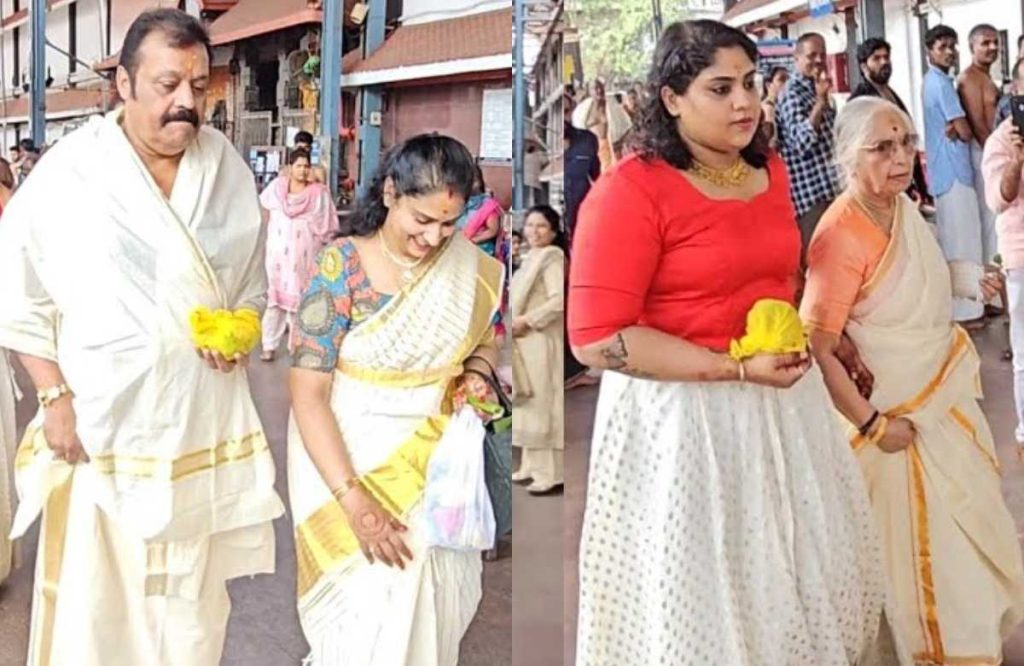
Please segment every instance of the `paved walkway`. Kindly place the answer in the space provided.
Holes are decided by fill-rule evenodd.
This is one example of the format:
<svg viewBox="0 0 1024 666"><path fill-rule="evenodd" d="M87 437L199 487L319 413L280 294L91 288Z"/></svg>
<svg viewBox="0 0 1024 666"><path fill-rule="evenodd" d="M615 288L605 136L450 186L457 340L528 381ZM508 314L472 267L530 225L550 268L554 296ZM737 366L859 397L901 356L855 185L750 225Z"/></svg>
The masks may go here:
<svg viewBox="0 0 1024 666"><path fill-rule="evenodd" d="M574 659L578 593L577 552L583 512L590 441L597 388L588 388L570 392L567 396L566 407L567 430L566 443L565 552L564 588L565 606L564 629L565 664L572 664ZM995 322L975 338L982 360L982 377L986 398L983 404L995 437L999 458L1004 471L1003 490L1008 505L1016 520L1019 536L1024 532L1024 464L1017 457L1014 441L1015 422L1010 364L1000 359L1001 352L1008 346L1006 329L1001 322ZM1024 624L1004 646L1005 666L1024 666Z"/></svg>
<svg viewBox="0 0 1024 666"><path fill-rule="evenodd" d="M226 666L292 666L298 664L307 651L295 608L295 562L290 514L275 522L277 550L277 574L233 581L229 586L233 606L222 664ZM478 614L463 642L460 664L464 666L507 666L512 663L512 571L511 548L507 543L502 547L502 559L484 566L484 597ZM23 544L24 564L0 589L0 666L24 665L28 637L32 570L34 565L38 528L34 527ZM286 379L287 361L282 357L273 364L254 362L250 377L255 400L265 426L277 466L277 489L283 498L287 498L285 466L285 437L288 413ZM18 417L19 432L35 410L34 399L27 398L19 404Z"/></svg>

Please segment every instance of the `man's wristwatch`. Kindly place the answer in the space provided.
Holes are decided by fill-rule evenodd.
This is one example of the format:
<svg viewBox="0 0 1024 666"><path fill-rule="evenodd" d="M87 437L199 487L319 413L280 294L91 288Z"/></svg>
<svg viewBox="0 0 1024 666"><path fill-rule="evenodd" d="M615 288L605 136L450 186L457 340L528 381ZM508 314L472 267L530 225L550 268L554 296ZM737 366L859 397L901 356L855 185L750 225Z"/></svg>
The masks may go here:
<svg viewBox="0 0 1024 666"><path fill-rule="evenodd" d="M61 384L59 385L42 390L37 393L37 397L40 404L45 408L49 407L53 402L66 395L73 395L67 384Z"/></svg>

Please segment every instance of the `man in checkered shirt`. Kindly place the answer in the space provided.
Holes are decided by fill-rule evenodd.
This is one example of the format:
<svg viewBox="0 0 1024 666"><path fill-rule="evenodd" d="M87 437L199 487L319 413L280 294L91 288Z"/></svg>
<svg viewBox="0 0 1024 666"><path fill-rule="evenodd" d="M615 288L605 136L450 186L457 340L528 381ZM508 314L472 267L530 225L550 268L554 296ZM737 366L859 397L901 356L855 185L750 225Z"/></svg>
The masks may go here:
<svg viewBox="0 0 1024 666"><path fill-rule="evenodd" d="M830 98L831 86L825 67L826 47L824 38L818 33L807 33L798 39L795 50L795 72L783 90L777 112L777 117L780 155L787 165L791 182L791 194L797 214L804 254L819 220L839 193L837 173L835 162L833 129L836 114Z"/></svg>

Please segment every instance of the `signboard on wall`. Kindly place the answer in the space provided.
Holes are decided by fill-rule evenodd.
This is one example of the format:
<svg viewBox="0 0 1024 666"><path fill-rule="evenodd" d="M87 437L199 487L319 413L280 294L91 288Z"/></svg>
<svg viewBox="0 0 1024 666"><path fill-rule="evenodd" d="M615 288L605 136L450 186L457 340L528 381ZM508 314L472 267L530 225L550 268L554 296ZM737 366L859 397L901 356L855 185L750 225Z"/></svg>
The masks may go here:
<svg viewBox="0 0 1024 666"><path fill-rule="evenodd" d="M781 66L792 72L794 60L795 40L789 39L769 39L757 42L758 54L758 70L762 77L767 77L773 68Z"/></svg>
<svg viewBox="0 0 1024 666"><path fill-rule="evenodd" d="M808 5L811 16L817 18L831 14L834 10L834 8L832 0L809 0Z"/></svg>
<svg viewBox="0 0 1024 666"><path fill-rule="evenodd" d="M480 150L479 159L483 161L511 162L513 158L513 134L514 130L513 109L513 91L511 87L506 89L487 89L483 90Z"/></svg>

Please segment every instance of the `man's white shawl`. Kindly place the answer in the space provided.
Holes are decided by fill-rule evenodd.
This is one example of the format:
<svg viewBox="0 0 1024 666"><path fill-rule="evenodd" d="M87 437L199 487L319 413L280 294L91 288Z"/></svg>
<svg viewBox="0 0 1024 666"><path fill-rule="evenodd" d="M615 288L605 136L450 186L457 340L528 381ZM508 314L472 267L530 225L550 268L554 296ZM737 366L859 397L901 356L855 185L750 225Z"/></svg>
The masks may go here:
<svg viewBox="0 0 1024 666"><path fill-rule="evenodd" d="M262 310L266 292L260 210L251 172L225 136L205 126L183 156L170 199L164 197L125 136L116 111L83 127L50 149L4 211L0 227L0 347L57 362L74 394L78 433L92 462L76 467L74 483L85 483L93 500L128 533L144 539L187 540L268 521L284 512L274 488L274 466L244 371L223 374L204 366L190 342L189 313L197 306L234 309L244 306ZM42 412L29 427L15 462L20 504L11 533L21 535L38 514L66 464L53 461L42 435Z"/></svg>

